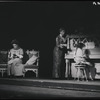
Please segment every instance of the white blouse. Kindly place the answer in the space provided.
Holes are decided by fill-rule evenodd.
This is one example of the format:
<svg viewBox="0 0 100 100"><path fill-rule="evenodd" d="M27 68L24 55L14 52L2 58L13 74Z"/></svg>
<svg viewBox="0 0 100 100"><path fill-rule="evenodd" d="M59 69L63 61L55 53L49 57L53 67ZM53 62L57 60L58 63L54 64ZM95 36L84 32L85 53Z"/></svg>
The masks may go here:
<svg viewBox="0 0 100 100"><path fill-rule="evenodd" d="M23 58L23 49L19 48L18 50L12 49L10 51L8 55L8 58L13 58L13 56L14 54L18 56L19 58Z"/></svg>
<svg viewBox="0 0 100 100"><path fill-rule="evenodd" d="M75 50L74 57L83 57L83 50L79 48L78 48L76 52Z"/></svg>

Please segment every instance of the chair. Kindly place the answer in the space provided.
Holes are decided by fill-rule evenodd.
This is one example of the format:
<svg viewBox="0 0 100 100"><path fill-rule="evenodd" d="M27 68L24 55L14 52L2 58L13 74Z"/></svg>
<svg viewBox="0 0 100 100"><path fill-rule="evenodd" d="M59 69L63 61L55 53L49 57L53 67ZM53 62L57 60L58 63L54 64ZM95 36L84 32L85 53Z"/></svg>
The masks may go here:
<svg viewBox="0 0 100 100"><path fill-rule="evenodd" d="M84 64L75 64L75 67L77 68L76 75L77 79L78 77L78 82L80 77L78 74L78 71L80 73L82 69L83 73L83 78L87 79L86 80L87 81L88 81L87 78L86 71L85 69L86 65Z"/></svg>
<svg viewBox="0 0 100 100"><path fill-rule="evenodd" d="M3 78L4 71L5 73L7 70L7 64L0 64L0 71L2 75Z"/></svg>
<svg viewBox="0 0 100 100"><path fill-rule="evenodd" d="M8 64L7 65L8 59L8 51L0 51L0 71L2 75L2 78L4 76L4 72L7 72L7 68ZM37 78L38 76L39 62L39 51L37 51L37 54L38 58L35 62L34 64L25 66L25 72L29 71L31 70L31 71L35 72ZM24 73L23 77L25 77L25 73Z"/></svg>
<svg viewBox="0 0 100 100"><path fill-rule="evenodd" d="M0 71L2 75L2 78L4 76L4 72L8 71L7 70L7 66L8 56L8 51L6 51L2 50L1 52L0 50Z"/></svg>
<svg viewBox="0 0 100 100"><path fill-rule="evenodd" d="M39 51L37 51L37 55L38 57L35 62L34 64L30 65L26 65L25 67L25 74L28 70L29 71L33 71L36 75L37 79L39 77L38 73L39 65ZM24 73L24 78L25 76L25 75Z"/></svg>

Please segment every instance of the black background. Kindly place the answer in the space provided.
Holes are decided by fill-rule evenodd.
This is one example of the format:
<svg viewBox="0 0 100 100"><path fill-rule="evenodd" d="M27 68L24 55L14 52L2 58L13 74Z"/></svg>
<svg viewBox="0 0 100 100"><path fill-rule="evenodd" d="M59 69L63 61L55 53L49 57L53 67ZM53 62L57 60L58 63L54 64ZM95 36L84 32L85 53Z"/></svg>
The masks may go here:
<svg viewBox="0 0 100 100"><path fill-rule="evenodd" d="M52 74L53 50L53 49L55 45L55 39L56 37L59 33L59 29L60 27L64 27L66 29L66 33L69 34L74 34L76 29L83 32L85 34L99 34L100 30L100 6L98 5L93 5L93 2L91 1L88 2L84 1L37 1L32 1L28 2L24 1L25 2L22 1L18 2L0 2L0 49L5 49L7 50L11 48L11 43L10 45L11 40L17 38L15 39L19 40L20 44L23 49L32 49L32 48L40 51L40 61L39 76L45 78L50 78Z"/></svg>

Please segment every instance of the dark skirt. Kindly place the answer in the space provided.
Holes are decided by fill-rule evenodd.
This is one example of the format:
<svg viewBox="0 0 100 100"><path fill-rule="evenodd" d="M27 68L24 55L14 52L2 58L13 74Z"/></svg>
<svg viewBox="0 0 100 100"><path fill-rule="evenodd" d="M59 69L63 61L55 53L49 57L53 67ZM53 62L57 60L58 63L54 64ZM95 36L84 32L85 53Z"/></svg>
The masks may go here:
<svg viewBox="0 0 100 100"><path fill-rule="evenodd" d="M63 49L61 49L57 47L55 47L53 53L53 78L60 78L62 73L61 72L61 71L64 66L63 67L64 63L63 60L64 62L64 54L65 54Z"/></svg>

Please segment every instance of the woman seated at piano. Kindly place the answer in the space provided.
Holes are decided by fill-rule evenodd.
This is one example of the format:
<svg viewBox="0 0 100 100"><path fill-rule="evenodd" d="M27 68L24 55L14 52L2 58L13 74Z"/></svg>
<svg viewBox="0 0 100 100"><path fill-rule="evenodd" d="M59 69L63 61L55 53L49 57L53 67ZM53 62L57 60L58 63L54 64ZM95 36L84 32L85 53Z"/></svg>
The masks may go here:
<svg viewBox="0 0 100 100"><path fill-rule="evenodd" d="M88 62L89 57L88 59L87 56L85 52L83 51L83 47L84 47L86 46L82 43L78 43L76 47L76 49L74 53L74 60L76 63L77 64L86 64L90 66L92 66L90 62Z"/></svg>
<svg viewBox="0 0 100 100"><path fill-rule="evenodd" d="M23 49L19 47L19 44L17 40L15 39L14 41L13 39L11 43L13 47L9 52L8 57L8 65L7 72L8 76L13 75L15 75L15 71L16 73L15 69L17 69L14 67L21 65L22 65L23 52ZM23 67L24 66L22 66L22 67ZM20 68L21 68L21 67L20 66Z"/></svg>
<svg viewBox="0 0 100 100"><path fill-rule="evenodd" d="M76 50L74 54L74 60L76 63L77 64L83 64L87 66L87 67L85 68L87 72L87 68L88 69L93 66L90 61L89 57L86 56L88 55L84 52L85 50L83 52L83 47L86 46L82 43L78 43L76 49ZM91 76L91 80L94 80L92 78ZM86 72L86 74L87 74L87 73Z"/></svg>
<svg viewBox="0 0 100 100"><path fill-rule="evenodd" d="M85 59L84 60L83 47L86 46L82 43L78 43L76 47L76 49L74 55L74 62L75 60L76 64L80 64L84 63Z"/></svg>

